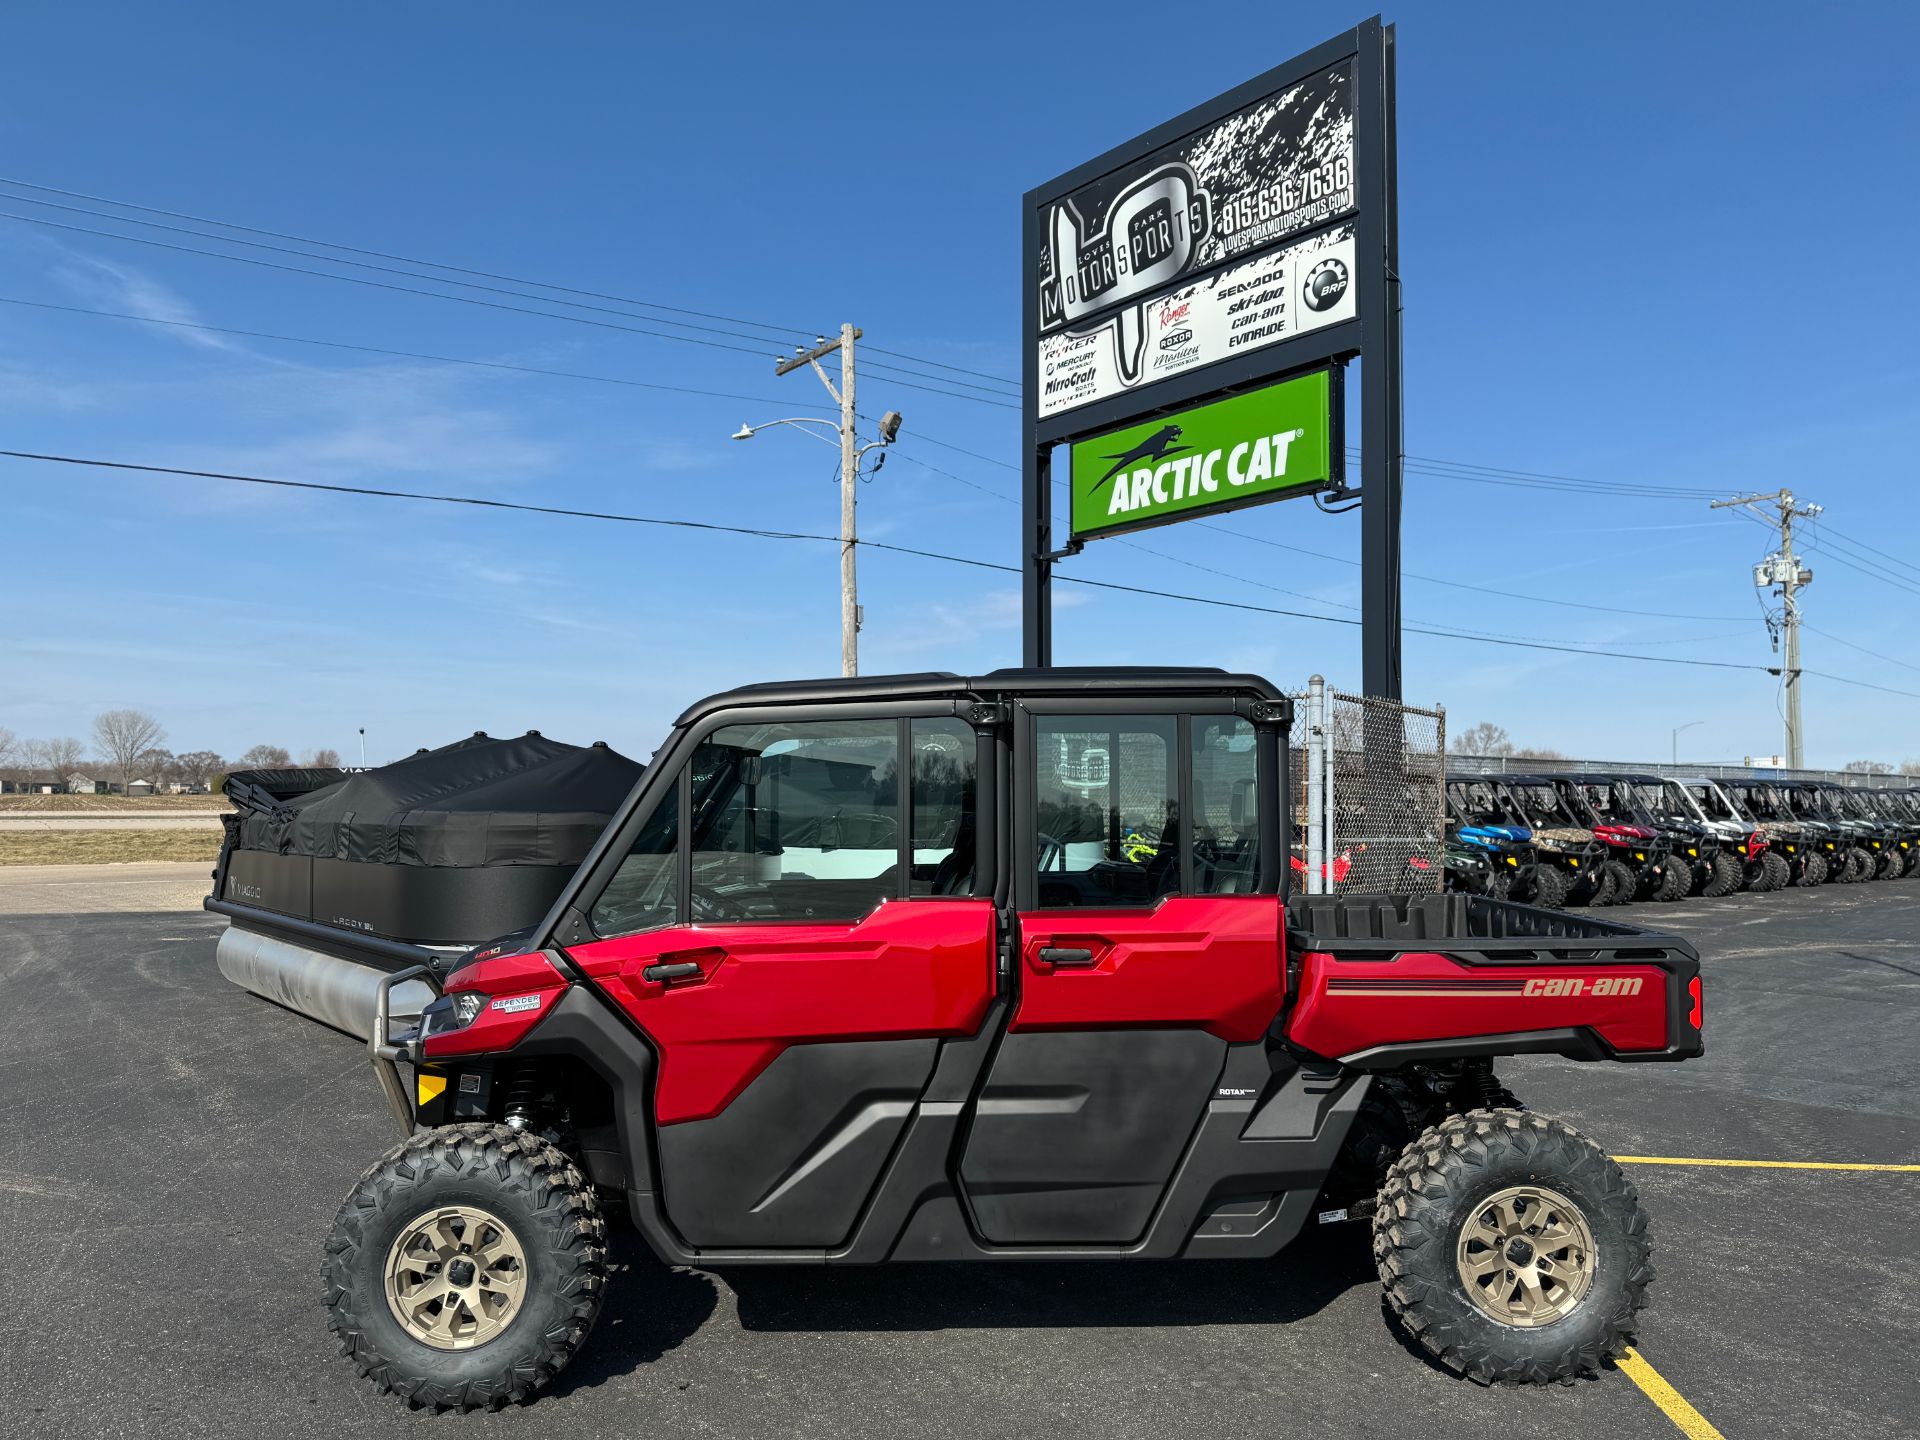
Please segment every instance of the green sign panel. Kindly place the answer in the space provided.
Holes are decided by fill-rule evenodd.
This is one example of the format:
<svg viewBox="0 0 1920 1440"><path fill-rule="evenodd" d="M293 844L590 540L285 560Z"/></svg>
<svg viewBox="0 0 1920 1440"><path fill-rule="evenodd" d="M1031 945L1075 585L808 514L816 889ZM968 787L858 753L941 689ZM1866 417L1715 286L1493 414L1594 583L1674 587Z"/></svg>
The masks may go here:
<svg viewBox="0 0 1920 1440"><path fill-rule="evenodd" d="M1330 370L1320 371L1073 443L1071 455L1071 528L1075 538L1096 536L1309 492L1334 478L1333 464L1339 455L1337 380Z"/></svg>

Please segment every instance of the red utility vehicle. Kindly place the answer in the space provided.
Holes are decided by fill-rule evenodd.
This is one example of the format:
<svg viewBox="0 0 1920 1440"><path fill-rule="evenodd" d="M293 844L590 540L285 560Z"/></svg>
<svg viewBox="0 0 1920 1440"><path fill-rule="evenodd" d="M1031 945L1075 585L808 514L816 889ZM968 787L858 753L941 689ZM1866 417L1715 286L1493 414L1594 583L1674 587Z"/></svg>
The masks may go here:
<svg viewBox="0 0 1920 1440"><path fill-rule="evenodd" d="M372 1039L376 1067L408 1137L360 1178L325 1248L331 1327L359 1371L418 1405L468 1408L524 1398L553 1377L588 1337L607 1283L604 1206L615 1198L663 1261L699 1267L944 1260L1268 1259L1315 1219L1366 1219L1391 1311L1440 1362L1475 1379L1538 1382L1592 1373L1629 1343L1651 1274L1646 1219L1621 1169L1584 1136L1522 1107L1495 1078L1496 1056L1549 1053L1585 1060L1674 1061L1702 1053L1698 957L1679 938L1468 895L1287 896L1289 700L1265 679L1210 670L1040 670L755 685L690 708L537 929L475 951L447 975L416 1028L393 1034L383 1001Z"/></svg>

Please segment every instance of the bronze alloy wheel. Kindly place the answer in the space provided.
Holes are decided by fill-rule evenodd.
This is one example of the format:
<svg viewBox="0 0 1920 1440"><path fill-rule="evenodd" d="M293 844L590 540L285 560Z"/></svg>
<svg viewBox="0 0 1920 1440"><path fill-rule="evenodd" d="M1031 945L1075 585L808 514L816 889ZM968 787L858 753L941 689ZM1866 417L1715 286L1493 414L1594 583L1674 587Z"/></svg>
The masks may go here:
<svg viewBox="0 0 1920 1440"><path fill-rule="evenodd" d="M519 1313L525 1294L527 1264L520 1241L495 1215L468 1205L448 1205L428 1211L404 1227L389 1250L385 1270L385 1293L391 1312L410 1337L439 1350L466 1350L481 1345L499 1335Z"/></svg>
<svg viewBox="0 0 1920 1440"><path fill-rule="evenodd" d="M1501 1189L1483 1201L1462 1227L1455 1249L1456 1268L1467 1294L1479 1309L1503 1324L1525 1328L1546 1325L1569 1316L1587 1294L1595 1275L1595 1250L1592 1232L1578 1208L1554 1191L1530 1184Z"/></svg>

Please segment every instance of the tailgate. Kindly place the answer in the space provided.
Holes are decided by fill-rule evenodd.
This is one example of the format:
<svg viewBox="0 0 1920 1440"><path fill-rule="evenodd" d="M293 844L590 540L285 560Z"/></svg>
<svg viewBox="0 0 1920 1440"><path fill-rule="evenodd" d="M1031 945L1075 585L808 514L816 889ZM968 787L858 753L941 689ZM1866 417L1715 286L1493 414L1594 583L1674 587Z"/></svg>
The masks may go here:
<svg viewBox="0 0 1920 1440"><path fill-rule="evenodd" d="M1430 897L1443 903L1451 934L1438 935L1435 925L1394 923L1338 924L1337 935L1289 930L1293 1004L1285 1027L1289 1043L1319 1056L1368 1069L1504 1054L1549 1053L1585 1060L1679 1060L1702 1055L1702 998L1697 954L1684 939L1487 900L1470 907L1456 903L1466 897Z"/></svg>

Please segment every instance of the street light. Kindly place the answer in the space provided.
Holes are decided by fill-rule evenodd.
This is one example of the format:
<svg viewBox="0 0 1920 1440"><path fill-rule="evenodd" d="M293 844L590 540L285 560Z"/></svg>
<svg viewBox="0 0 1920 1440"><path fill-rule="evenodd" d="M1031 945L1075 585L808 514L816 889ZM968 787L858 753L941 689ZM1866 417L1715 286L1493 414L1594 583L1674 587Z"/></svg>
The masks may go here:
<svg viewBox="0 0 1920 1440"><path fill-rule="evenodd" d="M885 461L884 449L896 440L904 419L898 411L887 411L877 424L878 439L855 448L854 415L845 407L840 425L819 417L790 417L753 424L745 423L729 437L737 441L750 439L759 431L783 425L803 426L802 433L817 437L841 450L842 523L841 528L841 627L842 675L857 675L857 637L863 613L857 602L856 532L855 511L859 463L866 453L877 448L883 451L873 468L876 474ZM834 438L805 427L812 425L826 426Z"/></svg>
<svg viewBox="0 0 1920 1440"><path fill-rule="evenodd" d="M1685 730L1706 723L1700 719L1674 728L1671 733L1672 752L1671 756L1673 765L1677 765L1677 736Z"/></svg>

